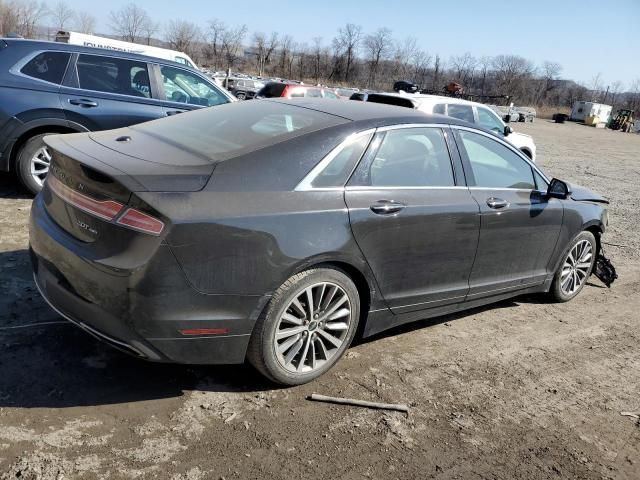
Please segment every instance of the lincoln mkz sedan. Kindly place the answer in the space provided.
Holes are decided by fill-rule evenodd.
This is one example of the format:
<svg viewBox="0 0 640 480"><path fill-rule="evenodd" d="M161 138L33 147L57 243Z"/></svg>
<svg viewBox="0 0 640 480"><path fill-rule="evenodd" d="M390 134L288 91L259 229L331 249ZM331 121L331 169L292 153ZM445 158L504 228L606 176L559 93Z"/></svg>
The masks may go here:
<svg viewBox="0 0 640 480"><path fill-rule="evenodd" d="M249 362L272 381L289 385L306 383L332 368L357 334L366 337L397 325L482 305L525 293L546 292L558 301L569 301L581 291L591 273L607 221L606 200L591 191L550 178L516 148L490 132L450 117L427 115L399 107L369 103L300 99L233 103L117 130L45 137L52 154L51 171L31 210L30 245L36 284L46 300L61 315L107 343L139 357L157 361L202 364Z"/></svg>

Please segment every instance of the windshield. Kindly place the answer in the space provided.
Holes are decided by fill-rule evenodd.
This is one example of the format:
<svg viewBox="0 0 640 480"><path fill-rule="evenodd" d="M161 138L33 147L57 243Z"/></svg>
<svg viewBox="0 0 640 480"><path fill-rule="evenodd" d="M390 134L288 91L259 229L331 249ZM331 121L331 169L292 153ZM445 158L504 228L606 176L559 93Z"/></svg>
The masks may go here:
<svg viewBox="0 0 640 480"><path fill-rule="evenodd" d="M141 132L211 161L220 161L263 148L307 133L347 122L345 119L321 112L275 101L262 101L260 102L240 102L227 104L212 108L199 110L159 120L133 126L133 130Z"/></svg>

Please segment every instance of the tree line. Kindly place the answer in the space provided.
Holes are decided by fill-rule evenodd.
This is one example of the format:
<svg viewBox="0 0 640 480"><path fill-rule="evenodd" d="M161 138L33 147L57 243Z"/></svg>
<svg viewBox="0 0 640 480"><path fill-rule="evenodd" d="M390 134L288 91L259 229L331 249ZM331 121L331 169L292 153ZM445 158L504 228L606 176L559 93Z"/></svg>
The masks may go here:
<svg viewBox="0 0 640 480"><path fill-rule="evenodd" d="M351 86L376 90L390 90L395 80L409 80L430 91L439 92L449 83L454 82L463 86L465 93L483 96L507 96L518 105L561 107L571 107L576 100L606 102L617 107L640 108L640 78L626 85L619 81L605 87L599 73L586 85L562 78L562 66L557 62L545 61L540 66L521 56L513 54L479 57L466 53L445 59L438 54L424 50L415 37L397 38L390 29L383 27L367 33L358 24L348 23L338 29L333 39L314 37L310 43L296 41L292 36L275 32L249 32L247 25L229 25L217 17L201 25L184 20L174 19L163 25L153 20L148 12L133 2L110 12L108 23L110 31L104 33L126 41L163 46L187 53L200 65L215 70L234 70L261 76L302 80L309 83ZM73 10L62 0L50 5L36 0L0 0L0 35L14 33L29 38L40 38L58 30L71 30L94 34L97 19L89 13ZM49 27L43 35L42 25Z"/></svg>

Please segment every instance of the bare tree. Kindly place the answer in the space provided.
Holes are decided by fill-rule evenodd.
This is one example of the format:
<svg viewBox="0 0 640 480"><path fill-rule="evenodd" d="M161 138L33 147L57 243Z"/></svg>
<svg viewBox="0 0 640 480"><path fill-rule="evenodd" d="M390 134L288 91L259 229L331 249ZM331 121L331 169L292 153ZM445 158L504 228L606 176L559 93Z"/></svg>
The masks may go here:
<svg viewBox="0 0 640 480"><path fill-rule="evenodd" d="M140 28L141 36L144 38L147 45L151 45L151 41L154 35L160 31L160 24L154 21L150 18L147 18L143 23Z"/></svg>
<svg viewBox="0 0 640 480"><path fill-rule="evenodd" d="M414 81L419 85L424 88L426 87L426 80L428 73L429 68L431 64L432 56L423 50L417 50L413 55L411 62L412 62L414 71L413 74Z"/></svg>
<svg viewBox="0 0 640 480"><path fill-rule="evenodd" d="M376 85L376 77L381 61L385 60L391 51L392 45L392 33L390 29L386 28L380 28L372 34L366 36L364 40L364 47L366 54L367 61L369 65L369 71L367 84L370 88Z"/></svg>
<svg viewBox="0 0 640 480"><path fill-rule="evenodd" d="M269 64L272 55L278 44L278 34L274 31L269 38L262 32L256 32L253 36L253 47L255 51L257 64L258 74L260 76L264 75L265 68Z"/></svg>
<svg viewBox="0 0 640 480"><path fill-rule="evenodd" d="M478 62L468 51L464 55L452 57L450 61L450 66L454 74L453 80L465 86L466 86L472 82L474 72Z"/></svg>
<svg viewBox="0 0 640 480"><path fill-rule="evenodd" d="M492 58L488 56L484 56L478 60L478 64L479 72L481 79L481 95L485 95L486 92L487 80L489 72L492 62Z"/></svg>
<svg viewBox="0 0 640 480"><path fill-rule="evenodd" d="M602 73L598 72L591 80L589 87L591 91L591 100L595 102L599 101L603 89L602 80Z"/></svg>
<svg viewBox="0 0 640 480"><path fill-rule="evenodd" d="M213 65L217 68L220 67L222 59L222 41L226 34L227 28L224 22L218 19L211 19L209 23L207 34L207 44L205 48L205 54L208 59L212 60Z"/></svg>
<svg viewBox="0 0 640 480"><path fill-rule="evenodd" d="M351 23L349 23L338 30L338 35L334 41L336 45L342 52L345 58L346 65L345 66L344 81L349 82L355 60L358 53L362 37L362 27Z"/></svg>
<svg viewBox="0 0 640 480"><path fill-rule="evenodd" d="M12 33L20 35L26 38L35 38L36 34L36 28L48 12L45 2L40 3L35 0L8 0L10 1L0 3L0 34L5 35Z"/></svg>
<svg viewBox="0 0 640 480"><path fill-rule="evenodd" d="M18 25L19 21L17 7L15 0L7 2L0 0L0 36L5 36L11 33L18 33Z"/></svg>
<svg viewBox="0 0 640 480"><path fill-rule="evenodd" d="M148 13L143 9L134 3L130 3L115 11L110 12L110 23L111 29L125 41L135 42L142 35L144 25L150 21Z"/></svg>
<svg viewBox="0 0 640 480"><path fill-rule="evenodd" d="M182 52L184 52L191 56L195 56L194 44L200 35L199 28L193 23L183 20L172 20L167 25L165 33L165 39L169 44L172 49Z"/></svg>
<svg viewBox="0 0 640 480"><path fill-rule="evenodd" d="M241 53L243 40L247 33L247 29L246 25L242 25L235 28L226 28L223 32L221 40L221 50L225 60L227 69L234 66L238 60Z"/></svg>
<svg viewBox="0 0 640 480"><path fill-rule="evenodd" d="M534 72L534 66L530 61L522 57L515 55L499 55L493 58L492 65L494 70L495 80L495 86L499 94L508 95L512 97L522 94L526 81L531 78Z"/></svg>
<svg viewBox="0 0 640 480"><path fill-rule="evenodd" d="M322 65L323 41L322 37L313 37L313 47L312 51L313 59L313 67L315 82L318 83L320 82L321 71Z"/></svg>
<svg viewBox="0 0 640 480"><path fill-rule="evenodd" d="M279 74L281 77L286 77L287 75L290 58L292 55L293 39L290 35L286 35L281 39L280 46Z"/></svg>
<svg viewBox="0 0 640 480"><path fill-rule="evenodd" d="M395 46L394 59L396 71L398 78L409 80L412 73L412 60L419 49L417 39L410 36L411 37L406 37L402 43L398 42Z"/></svg>
<svg viewBox="0 0 640 480"><path fill-rule="evenodd" d="M93 34L95 29L96 23L96 18L89 13L84 11L79 11L76 17L76 29L81 33L89 34Z"/></svg>
<svg viewBox="0 0 640 480"><path fill-rule="evenodd" d="M437 53L435 57L433 76L432 83L432 90L436 91L441 89L442 87L440 84L443 67L440 56Z"/></svg>
<svg viewBox="0 0 640 480"><path fill-rule="evenodd" d="M65 30L69 23L74 19L76 15L73 9L70 8L67 3L62 0L60 0L52 6L49 13L53 21L53 27L58 30Z"/></svg>

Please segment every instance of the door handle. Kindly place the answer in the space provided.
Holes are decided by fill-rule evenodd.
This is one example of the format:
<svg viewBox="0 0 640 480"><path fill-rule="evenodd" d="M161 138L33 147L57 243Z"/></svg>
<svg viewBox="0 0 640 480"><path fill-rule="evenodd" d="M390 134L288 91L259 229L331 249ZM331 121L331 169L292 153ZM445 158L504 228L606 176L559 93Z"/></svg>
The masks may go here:
<svg viewBox="0 0 640 480"><path fill-rule="evenodd" d="M505 208L509 206L509 203L505 200L499 198L493 197L489 197L486 202L489 207L493 209L501 209Z"/></svg>
<svg viewBox="0 0 640 480"><path fill-rule="evenodd" d="M70 104L80 106L86 108L97 107L98 103L94 101L87 99L70 99L69 102Z"/></svg>
<svg viewBox="0 0 640 480"><path fill-rule="evenodd" d="M169 110L171 111L166 111L166 116L171 116L179 114L184 112L185 111L177 110Z"/></svg>
<svg viewBox="0 0 640 480"><path fill-rule="evenodd" d="M407 205L402 203L388 200L379 200L377 203L370 206L371 211L376 214L383 215L388 215L396 213L404 209Z"/></svg>

